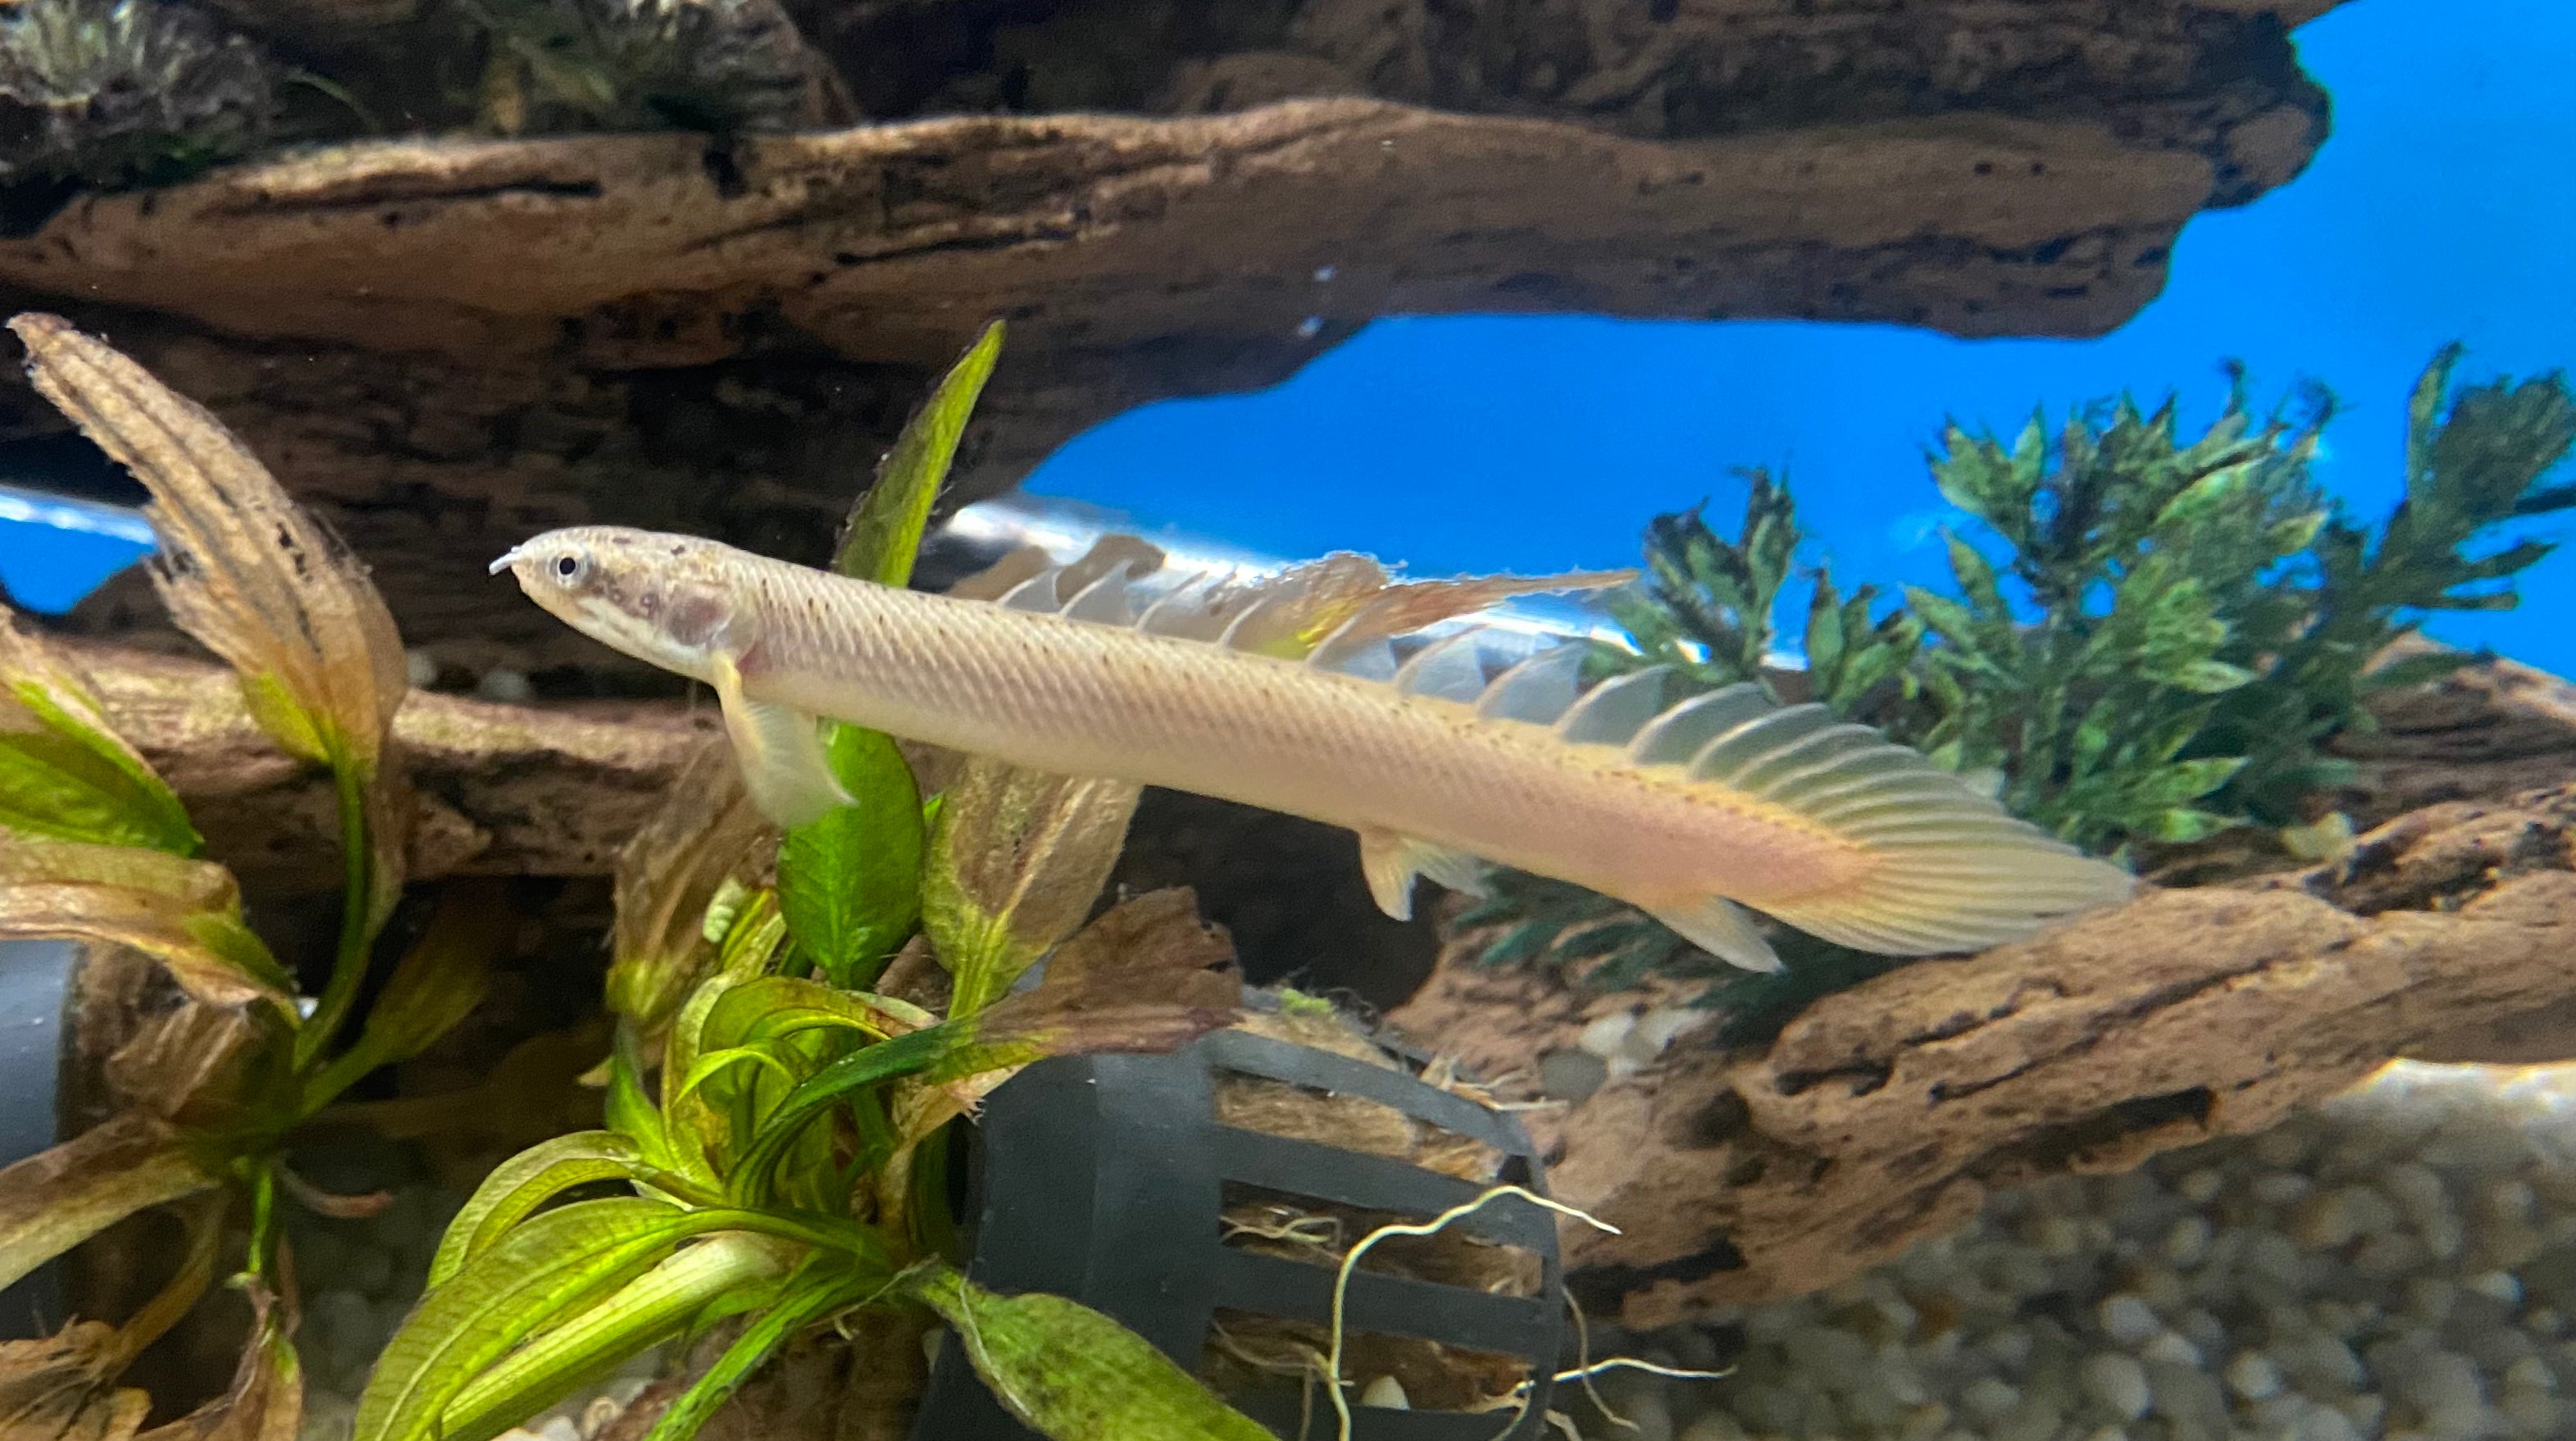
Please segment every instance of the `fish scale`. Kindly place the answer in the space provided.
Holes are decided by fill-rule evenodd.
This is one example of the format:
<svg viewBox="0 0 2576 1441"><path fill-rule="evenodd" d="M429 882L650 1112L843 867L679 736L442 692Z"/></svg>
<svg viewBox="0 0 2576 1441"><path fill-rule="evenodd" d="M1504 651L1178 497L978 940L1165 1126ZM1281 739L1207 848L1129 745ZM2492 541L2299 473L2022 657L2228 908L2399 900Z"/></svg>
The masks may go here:
<svg viewBox="0 0 2576 1441"><path fill-rule="evenodd" d="M2059 917L2123 899L2132 885L2125 871L2074 852L1918 754L1812 706L1782 707L1750 684L1697 694L1656 668L1583 688L1579 655L1558 651L1495 665L1474 630L1438 637L1397 660L1393 632L1446 605L1514 591L1602 584L1600 577L1390 586L1372 563L1340 556L1266 580L1170 579L1143 541L1117 536L1066 568L1014 565L990 594L928 595L787 564L702 540L604 526L541 535L498 561L552 614L628 654L715 686L751 794L782 826L802 823L844 800L816 741L817 716L1047 771L1165 786L1302 816L1356 831L1373 896L1390 915L1407 917L1417 876L1471 890L1487 862L1568 881L1638 905L1709 951L1748 969L1776 969L1777 955L1737 902L1842 945L1893 955L1975 950L2031 934ZM694 644L672 634L655 616L714 604L724 619ZM628 598L660 596L651 614Z"/></svg>

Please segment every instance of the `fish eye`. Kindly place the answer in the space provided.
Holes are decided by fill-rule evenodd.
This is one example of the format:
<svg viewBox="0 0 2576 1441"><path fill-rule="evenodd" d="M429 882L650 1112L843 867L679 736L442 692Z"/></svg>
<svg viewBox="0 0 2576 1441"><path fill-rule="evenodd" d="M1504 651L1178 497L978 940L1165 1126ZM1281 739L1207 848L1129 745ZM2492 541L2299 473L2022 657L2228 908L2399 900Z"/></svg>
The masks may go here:
<svg viewBox="0 0 2576 1441"><path fill-rule="evenodd" d="M589 570L587 558L570 554L558 556L553 565L554 573L560 582L569 585L577 583Z"/></svg>

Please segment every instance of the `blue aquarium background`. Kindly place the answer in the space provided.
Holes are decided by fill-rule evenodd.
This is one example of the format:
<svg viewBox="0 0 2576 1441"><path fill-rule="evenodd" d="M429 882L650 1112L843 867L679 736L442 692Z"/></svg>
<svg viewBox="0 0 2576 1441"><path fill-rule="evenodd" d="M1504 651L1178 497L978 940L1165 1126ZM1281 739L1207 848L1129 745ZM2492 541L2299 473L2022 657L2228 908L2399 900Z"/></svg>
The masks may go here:
<svg viewBox="0 0 2576 1441"><path fill-rule="evenodd" d="M1152 405L1095 427L1040 467L1027 489L1114 508L1148 529L1170 527L1277 557L1363 549L1427 574L1630 564L1647 517L1709 498L1727 515L1742 492L1735 467L1764 465L1789 477L1814 554L1848 578L1946 585L1939 530L1955 518L1932 489L1922 459L1946 419L2009 431L2039 402L2052 413L2126 389L2149 401L2179 391L2187 426L2211 419L2227 396L2226 362L2246 364L2258 401L2318 380L2342 401L2319 474L2362 515L2378 516L2397 495L2405 394L2432 353L2455 339L2469 347L2462 380L2548 371L2576 361L2576 98L2576 8L2554 0L2377 0L2336 10L2297 32L2303 63L2332 93L2334 132L2308 173L2246 207L2196 218L2175 250L2167 292L2131 323L2100 339L1969 341L1884 325L1477 317L1385 319L1268 392ZM58 611L141 553L149 534L125 517L0 495L0 578L23 605ZM2576 566L2563 556L2524 575L2519 611L2440 616L2435 635L2576 673ZM2563 520L2533 533L2569 540Z"/></svg>

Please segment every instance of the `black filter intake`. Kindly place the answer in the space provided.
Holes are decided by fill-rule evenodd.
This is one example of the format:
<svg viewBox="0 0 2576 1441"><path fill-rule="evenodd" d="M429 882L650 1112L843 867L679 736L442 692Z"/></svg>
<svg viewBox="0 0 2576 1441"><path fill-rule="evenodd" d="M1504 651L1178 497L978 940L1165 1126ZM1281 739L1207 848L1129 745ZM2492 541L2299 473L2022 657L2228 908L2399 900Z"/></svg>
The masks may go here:
<svg viewBox="0 0 2576 1441"><path fill-rule="evenodd" d="M1224 1245L1222 1215L1227 1183L1425 1222L1504 1183L1545 1195L1540 1163L1516 1120L1399 1070L1241 1030L1221 1030L1171 1055L1052 1058L1029 1065L988 1098L967 1193L973 1248L968 1275L998 1293L1050 1292L1112 1316L1196 1374L1218 1311L1329 1325L1335 1270ZM1526 1362L1531 1391L1516 1423L1502 1429L1511 1412L1354 1407L1353 1441L1521 1441L1541 1435L1561 1342L1565 1295L1553 1214L1519 1197L1501 1196L1450 1226L1538 1258L1537 1295L1517 1296L1359 1269L1345 1292L1345 1334L1406 1338ZM1484 1185L1395 1159L1221 1124L1217 1086L1228 1073L1381 1104L1418 1122L1490 1148L1504 1159L1494 1182ZM996 1403L955 1345L942 1346L913 1435L914 1441L1037 1441ZM1305 1399L1268 1392L1228 1400L1290 1441L1330 1441L1338 1422L1319 1379Z"/></svg>

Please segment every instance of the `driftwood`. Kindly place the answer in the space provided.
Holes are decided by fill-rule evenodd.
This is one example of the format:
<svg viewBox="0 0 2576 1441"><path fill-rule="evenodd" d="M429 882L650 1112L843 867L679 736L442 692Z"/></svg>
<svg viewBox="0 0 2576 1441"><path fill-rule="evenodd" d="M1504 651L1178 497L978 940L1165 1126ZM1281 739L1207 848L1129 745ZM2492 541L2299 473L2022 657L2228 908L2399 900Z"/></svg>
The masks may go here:
<svg viewBox="0 0 2576 1441"><path fill-rule="evenodd" d="M408 872L417 881L457 874L595 876L610 872L619 848L661 800L684 755L718 727L713 712L655 703L527 709L414 690L396 718L395 740L419 797ZM119 728L163 774L188 806L213 853L253 883L292 888L336 885L339 872L330 786L322 774L278 750L251 721L230 671L208 662L94 645L74 645L69 650L90 675Z"/></svg>
<svg viewBox="0 0 2576 1441"><path fill-rule="evenodd" d="M952 501L998 494L1069 436L1141 402L1273 385L1380 314L1486 312L1869 320L1975 335L2099 335L2160 291L2177 233L2195 215L2290 182L2325 138L2325 95L2300 69L2287 32L2327 0L2143 0L2078 6L1905 0L1660 7L1296 0L1182 22L1111 0L1001 5L788 4L878 123L736 139L669 133L489 140L408 138L295 152L162 190L78 198L31 235L0 238L0 300L66 314L216 413L369 562L409 643L466 672L625 669L479 575L488 558L543 527L593 521L683 530L814 563L895 426L989 318L1007 317L1011 337L960 459ZM223 0L236 13L295 38L400 18L405 0ZM59 432L51 407L0 387L0 439Z"/></svg>
<svg viewBox="0 0 2576 1441"><path fill-rule="evenodd" d="M1682 1040L1656 1066L1607 1084L1570 1109L1533 1111L1559 1195L1622 1228L1619 1236L1566 1232L1578 1292L1635 1327L1657 1326L1712 1307L1815 1291L1967 1220L1989 1191L2058 1171L2122 1171L2165 1149L2269 1125L2292 1107L2325 1099L2393 1058L2518 1062L2576 1057L2576 689L2526 668L2499 662L2383 705L2383 731L2352 746L2372 754L2360 800L2385 790L2414 802L2332 865L2187 890L2152 890L2128 906L1974 958L1912 965L1813 1005L1763 1051L1731 1054ZM1451 955L1396 1023L1496 1074L1573 1045L1586 1022L1642 998L1582 994L1525 971L1486 971Z"/></svg>

